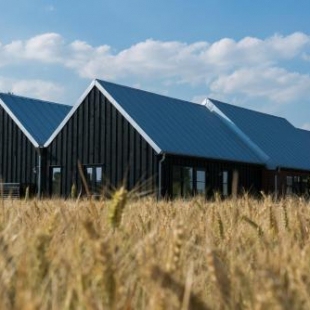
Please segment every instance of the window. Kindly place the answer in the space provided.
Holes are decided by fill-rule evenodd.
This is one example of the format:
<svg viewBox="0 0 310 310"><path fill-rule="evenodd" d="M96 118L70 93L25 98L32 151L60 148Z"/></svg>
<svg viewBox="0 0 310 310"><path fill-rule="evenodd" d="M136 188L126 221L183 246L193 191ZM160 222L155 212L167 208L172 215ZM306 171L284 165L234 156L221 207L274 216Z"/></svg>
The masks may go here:
<svg viewBox="0 0 310 310"><path fill-rule="evenodd" d="M293 177L291 176L287 176L286 179L286 193L287 195L291 195L293 192Z"/></svg>
<svg viewBox="0 0 310 310"><path fill-rule="evenodd" d="M223 171L222 176L222 192L223 196L228 196L228 171Z"/></svg>
<svg viewBox="0 0 310 310"><path fill-rule="evenodd" d="M85 174L89 189L92 194L101 194L103 187L103 171L102 166L92 165L90 166L85 166Z"/></svg>
<svg viewBox="0 0 310 310"><path fill-rule="evenodd" d="M295 195L296 194L300 195L302 193L301 178L300 176L294 176L293 178L293 182L292 191Z"/></svg>
<svg viewBox="0 0 310 310"><path fill-rule="evenodd" d="M206 194L206 172L203 170L197 170L196 173L196 193L199 195L205 196Z"/></svg>
<svg viewBox="0 0 310 310"><path fill-rule="evenodd" d="M173 169L173 174L172 193L173 197L181 196L184 197L189 197L193 195L193 169L192 167L188 167L174 166Z"/></svg>
<svg viewBox="0 0 310 310"><path fill-rule="evenodd" d="M183 184L183 196L185 197L189 197L193 195L193 168L189 167L183 167L182 170L183 176L182 174Z"/></svg>
<svg viewBox="0 0 310 310"><path fill-rule="evenodd" d="M51 167L51 195L54 196L60 196L61 194L61 167Z"/></svg>
<svg viewBox="0 0 310 310"><path fill-rule="evenodd" d="M310 195L310 176L303 176L301 179L301 192L304 194Z"/></svg>
<svg viewBox="0 0 310 310"><path fill-rule="evenodd" d="M173 197L178 197L182 196L182 193L181 188L182 190L181 183L181 167L177 166L174 166L173 169L173 176L172 193Z"/></svg>

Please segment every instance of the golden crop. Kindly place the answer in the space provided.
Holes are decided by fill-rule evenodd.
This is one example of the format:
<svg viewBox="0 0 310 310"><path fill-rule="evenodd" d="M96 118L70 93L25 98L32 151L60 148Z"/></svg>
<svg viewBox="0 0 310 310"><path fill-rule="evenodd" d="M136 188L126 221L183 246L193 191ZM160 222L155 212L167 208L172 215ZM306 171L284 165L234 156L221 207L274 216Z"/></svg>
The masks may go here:
<svg viewBox="0 0 310 310"><path fill-rule="evenodd" d="M260 201L244 197L239 199L207 201L197 197L187 201L179 200L167 202L146 198L142 199L124 198L127 193L120 191L113 196L114 201L95 200L4 200L0 201L0 309L188 309L310 309L310 203L300 198L290 198L275 202L267 196Z"/></svg>

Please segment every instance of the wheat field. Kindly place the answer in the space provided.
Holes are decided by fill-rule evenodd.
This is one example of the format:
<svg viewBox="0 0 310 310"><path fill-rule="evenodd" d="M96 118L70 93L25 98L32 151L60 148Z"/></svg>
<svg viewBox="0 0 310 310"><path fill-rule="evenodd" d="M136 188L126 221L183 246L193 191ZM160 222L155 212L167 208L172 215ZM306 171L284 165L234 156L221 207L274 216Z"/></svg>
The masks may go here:
<svg viewBox="0 0 310 310"><path fill-rule="evenodd" d="M310 309L310 244L309 240L310 218L310 203L303 199L291 198L275 202L268 196L259 201L245 196L239 199L206 201L198 197L191 200L157 201L151 198L130 199L125 190L119 189L111 200L19 200L1 200L0 208L0 309L185 309Z"/></svg>

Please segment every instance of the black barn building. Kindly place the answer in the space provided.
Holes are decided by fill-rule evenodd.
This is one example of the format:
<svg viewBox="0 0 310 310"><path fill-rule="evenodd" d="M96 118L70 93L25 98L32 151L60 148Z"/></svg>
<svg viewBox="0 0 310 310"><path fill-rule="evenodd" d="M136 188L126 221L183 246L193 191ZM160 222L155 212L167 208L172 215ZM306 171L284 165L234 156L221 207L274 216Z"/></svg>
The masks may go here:
<svg viewBox="0 0 310 310"><path fill-rule="evenodd" d="M81 163L91 191L97 195L105 185L120 186L124 181L129 189L133 189L138 184L141 191L158 193L162 196L172 197L180 195L184 197L196 194L211 195L216 191L227 197L231 192L231 183L234 173L238 172L238 187L240 191L244 189L248 191L257 192L262 187L263 157L243 136L233 130L217 115L209 111L205 106L107 82L96 80L89 87L45 145L47 153L47 173L50 177L45 179L47 194L68 196L72 185L76 184L79 190L83 188L78 167L78 161ZM58 185L52 182L56 173L61 175Z"/></svg>
<svg viewBox="0 0 310 310"><path fill-rule="evenodd" d="M266 156L262 178L262 189L265 193L283 196L293 194L301 195L309 191L310 187L310 131L295 128L293 125L283 118L238 107L211 99L207 101L209 109L215 113L221 113L256 145L257 149L263 151Z"/></svg>
<svg viewBox="0 0 310 310"><path fill-rule="evenodd" d="M69 111L71 107L50 102L23 97L10 94L0 93L0 160L1 196L5 190L8 195L12 190L17 195L24 192L25 188L29 187L30 191L35 192L40 191L40 179L46 177L40 173L44 163L44 149L43 145L65 116Z"/></svg>

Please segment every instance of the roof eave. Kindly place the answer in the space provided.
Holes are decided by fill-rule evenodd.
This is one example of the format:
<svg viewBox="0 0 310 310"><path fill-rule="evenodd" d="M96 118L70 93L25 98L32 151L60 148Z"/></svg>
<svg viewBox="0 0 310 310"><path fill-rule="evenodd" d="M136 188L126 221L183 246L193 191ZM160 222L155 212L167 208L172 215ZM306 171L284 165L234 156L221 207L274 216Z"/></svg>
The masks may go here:
<svg viewBox="0 0 310 310"><path fill-rule="evenodd" d="M166 151L163 150L162 152L157 155L165 154L168 156L184 157L191 158L195 158L203 160L217 161L224 162L231 162L236 163L253 165L258 166L265 167L265 163L261 162L262 161L244 160L230 158L216 157L200 155L187 153L180 153L176 152Z"/></svg>
<svg viewBox="0 0 310 310"><path fill-rule="evenodd" d="M265 167L269 170L292 170L297 171L310 172L310 167L300 166L289 166L286 164L279 165L271 164L273 165L268 165Z"/></svg>

